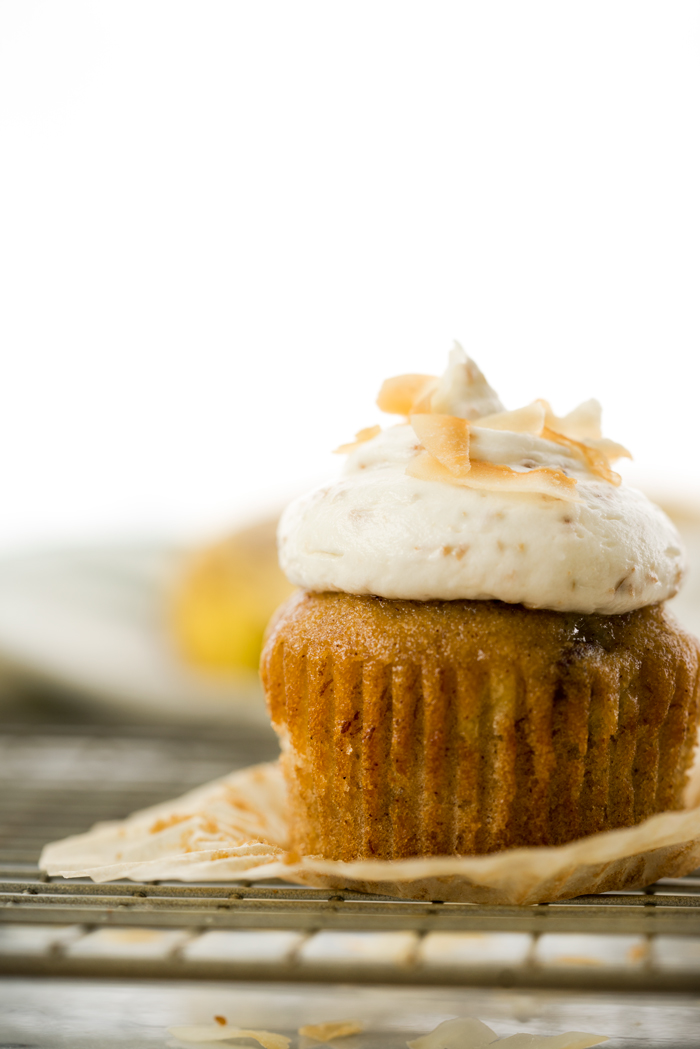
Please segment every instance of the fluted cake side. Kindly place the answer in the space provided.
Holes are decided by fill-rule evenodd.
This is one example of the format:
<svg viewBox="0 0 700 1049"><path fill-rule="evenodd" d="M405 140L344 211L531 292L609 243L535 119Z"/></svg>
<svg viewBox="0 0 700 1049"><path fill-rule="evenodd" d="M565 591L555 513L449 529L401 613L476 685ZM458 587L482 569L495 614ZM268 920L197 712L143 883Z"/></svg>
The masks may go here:
<svg viewBox="0 0 700 1049"><path fill-rule="evenodd" d="M335 593L314 594L300 591L282 606L269 628L261 669L272 721L282 741L284 769L289 789L293 848L300 854L342 859L488 853L515 846L560 844L595 832L639 823L655 812L679 808L696 735L700 698L698 645L660 604L612 617L534 610L495 601L402 601Z"/></svg>

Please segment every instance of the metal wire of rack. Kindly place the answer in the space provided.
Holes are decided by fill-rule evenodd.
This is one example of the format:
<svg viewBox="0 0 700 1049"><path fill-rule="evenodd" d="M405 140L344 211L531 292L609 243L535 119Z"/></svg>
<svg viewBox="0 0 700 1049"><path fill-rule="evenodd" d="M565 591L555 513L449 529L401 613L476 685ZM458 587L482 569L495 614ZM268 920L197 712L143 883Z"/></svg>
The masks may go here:
<svg viewBox="0 0 700 1049"><path fill-rule="evenodd" d="M252 727L194 734L190 730L119 726L46 725L7 723L0 738L0 973L29 976L177 979L454 986L686 992L700 991L700 870L684 879L666 879L642 891L591 896L556 904L514 907L412 902L350 892L294 886L283 882L203 884L113 882L102 886L80 879L47 878L35 865L44 842L86 830L97 820L118 818L243 765L273 756L274 739Z"/></svg>

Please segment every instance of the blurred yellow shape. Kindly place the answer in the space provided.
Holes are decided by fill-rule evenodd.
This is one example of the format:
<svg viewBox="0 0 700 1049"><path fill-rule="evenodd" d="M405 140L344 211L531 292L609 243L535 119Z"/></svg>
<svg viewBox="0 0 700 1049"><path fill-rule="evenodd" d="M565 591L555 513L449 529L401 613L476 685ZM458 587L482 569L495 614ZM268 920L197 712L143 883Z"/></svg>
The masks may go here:
<svg viewBox="0 0 700 1049"><path fill-rule="evenodd" d="M267 519L233 534L195 553L186 565L173 596L171 616L176 642L185 659L198 668L221 672L244 669L257 670L264 631L273 611L294 589L282 573L278 565L276 542L276 519Z"/></svg>

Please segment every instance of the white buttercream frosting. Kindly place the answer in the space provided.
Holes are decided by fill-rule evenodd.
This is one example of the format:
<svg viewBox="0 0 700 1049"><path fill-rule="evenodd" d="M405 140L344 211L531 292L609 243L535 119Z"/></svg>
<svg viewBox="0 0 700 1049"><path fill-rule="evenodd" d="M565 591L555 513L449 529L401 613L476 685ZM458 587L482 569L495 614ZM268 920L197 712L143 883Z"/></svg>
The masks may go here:
<svg viewBox="0 0 700 1049"><path fill-rule="evenodd" d="M409 476L405 468L424 451L410 423L396 425L363 442L350 453L342 477L294 501L283 514L279 531L280 561L290 581L309 590L370 594L395 599L497 599L530 607L587 613L621 613L669 598L677 591L684 569L682 545L675 528L663 512L638 491L600 478L571 448L535 434L479 427L478 419L503 410L500 402L474 365L475 390L473 397L458 374L459 387L441 380L439 410L475 420L470 426L469 454L474 462L499 464L521 473L544 467L576 480L575 501L535 492L478 488ZM454 375L456 361L453 353L450 366Z"/></svg>

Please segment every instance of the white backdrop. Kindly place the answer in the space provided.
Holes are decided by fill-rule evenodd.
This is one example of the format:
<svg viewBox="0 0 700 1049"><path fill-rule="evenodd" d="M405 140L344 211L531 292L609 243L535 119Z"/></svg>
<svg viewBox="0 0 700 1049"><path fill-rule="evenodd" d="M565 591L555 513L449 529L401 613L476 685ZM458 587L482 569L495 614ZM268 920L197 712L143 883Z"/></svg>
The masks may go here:
<svg viewBox="0 0 700 1049"><path fill-rule="evenodd" d="M372 402L383 377L403 371L441 371L453 338L459 338L511 408L543 395L562 413L591 395L603 401L606 434L629 445L638 461L623 472L637 480L696 498L700 492L697 450L700 244L700 5L693 0L554 2L366 2L217 0L0 0L0 352L2 356L0 547L133 536L193 537L223 528L340 466L329 450L380 417Z"/></svg>

